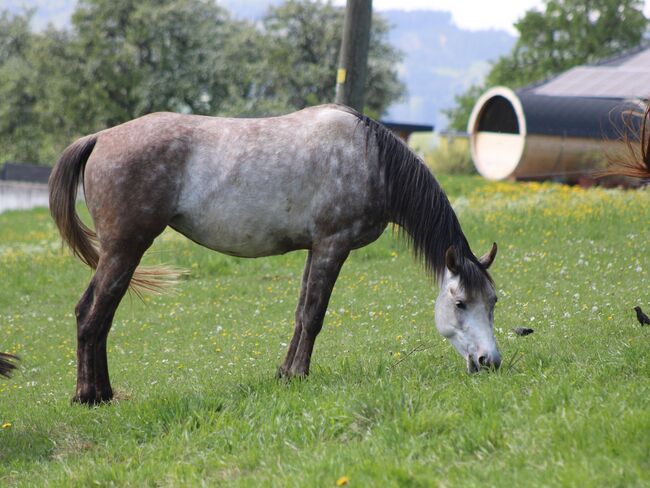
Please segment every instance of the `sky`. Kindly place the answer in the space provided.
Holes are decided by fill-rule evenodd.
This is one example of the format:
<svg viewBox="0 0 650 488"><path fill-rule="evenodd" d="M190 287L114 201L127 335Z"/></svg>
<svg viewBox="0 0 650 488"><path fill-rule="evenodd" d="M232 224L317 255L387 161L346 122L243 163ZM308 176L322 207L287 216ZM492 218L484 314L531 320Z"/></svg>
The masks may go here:
<svg viewBox="0 0 650 488"><path fill-rule="evenodd" d="M526 11L532 8L542 9L543 0L373 0L373 8L380 11L389 9L408 10L426 9L451 12L454 21L459 28L472 30L493 29L505 30L514 35L518 34L512 24L524 15ZM0 6L5 3L11 7L28 6L37 6L47 9L51 14L47 19L58 25L66 23L74 3L70 0L0 0ZM248 5L255 5L264 4L264 0L217 0L217 3L227 4L234 3ZM644 14L650 18L650 0L645 0L644 5ZM345 6L346 0L333 0L334 5ZM273 0L267 0L269 4Z"/></svg>
<svg viewBox="0 0 650 488"><path fill-rule="evenodd" d="M427 9L434 10L443 10L451 12L454 21L460 28L473 30L490 29L500 29L505 30L513 34L518 34L513 26L514 22L523 16L526 11L532 8L542 10L543 2L539 0L373 0L373 9L378 10L396 9L407 10ZM650 1L645 0L644 11L646 17L650 17ZM332 3L345 6L346 0L336 0Z"/></svg>

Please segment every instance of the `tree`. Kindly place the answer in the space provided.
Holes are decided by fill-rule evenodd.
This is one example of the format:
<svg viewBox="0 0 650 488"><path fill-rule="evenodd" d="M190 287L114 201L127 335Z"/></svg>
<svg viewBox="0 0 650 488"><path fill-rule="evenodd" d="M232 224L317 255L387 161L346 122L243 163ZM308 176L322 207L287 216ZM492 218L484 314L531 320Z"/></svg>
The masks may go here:
<svg viewBox="0 0 650 488"><path fill-rule="evenodd" d="M326 2L290 0L278 7L271 8L258 29L249 23L236 21L212 1L192 0L81 0L73 17L73 23L86 71L87 89L93 100L96 126L112 125L153 111L166 110L213 115L265 115L281 113L333 100L336 68L344 11ZM386 40L388 29L385 22L378 17L373 31L374 41L369 70L368 107L374 113L382 113L403 91L394 66L401 56Z"/></svg>
<svg viewBox="0 0 650 488"><path fill-rule="evenodd" d="M545 0L545 11L529 10L514 26L519 32L519 38L510 54L499 59L494 63L483 84L470 87L468 91L456 97L456 106L444 113L450 118L449 127L457 130L465 130L471 109L478 96L489 86L502 85L517 88L541 80L577 65L593 62L639 45L648 23L642 12L644 2L640 0Z"/></svg>
<svg viewBox="0 0 650 488"><path fill-rule="evenodd" d="M218 113L229 93L229 87L237 82L238 65L229 64L224 54L234 32L244 28L242 24L231 20L226 11L212 2L196 0L82 0L73 16L73 23L85 67L85 76L95 104L99 107L98 124L113 125L150 112L164 110L204 114Z"/></svg>
<svg viewBox="0 0 650 488"><path fill-rule="evenodd" d="M49 28L42 32L32 32L29 27L31 14L13 15L0 11L0 160L53 163L63 148L76 138L154 111L171 111L211 115L271 115L333 100L343 10L319 1L292 1L272 10L260 24L235 20L212 0L78 0L70 31ZM369 64L367 106L372 115L380 115L403 91L394 67L401 55L387 42L388 27L380 18L376 18Z"/></svg>
<svg viewBox="0 0 650 488"><path fill-rule="evenodd" d="M0 145L2 149L1 156L6 160L19 159L21 155L33 161L36 156L31 150L29 142L33 135L32 131L35 120L33 109L35 98L28 86L32 86L32 72L27 58L33 39L28 25L34 12L27 12L23 15L11 15L7 12L3 12L0 16Z"/></svg>
<svg viewBox="0 0 650 488"><path fill-rule="evenodd" d="M297 109L316 104L333 102L335 93L336 73L344 19L344 10L333 6L330 2L289 0L279 7L271 8L263 23L268 47L267 60L273 66L263 96L281 101L287 109ZM366 84L366 112L375 117L381 116L390 104L398 99L404 91L404 86L398 79L395 67L403 55L387 41L389 27L382 17L373 15Z"/></svg>

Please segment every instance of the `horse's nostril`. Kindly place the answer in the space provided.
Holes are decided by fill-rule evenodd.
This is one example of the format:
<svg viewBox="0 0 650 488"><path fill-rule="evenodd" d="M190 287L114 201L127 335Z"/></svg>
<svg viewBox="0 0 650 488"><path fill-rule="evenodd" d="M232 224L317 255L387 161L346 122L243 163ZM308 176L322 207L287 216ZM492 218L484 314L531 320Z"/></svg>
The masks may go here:
<svg viewBox="0 0 650 488"><path fill-rule="evenodd" d="M482 366L487 366L488 362L487 357L485 356L480 356L478 359L479 364Z"/></svg>

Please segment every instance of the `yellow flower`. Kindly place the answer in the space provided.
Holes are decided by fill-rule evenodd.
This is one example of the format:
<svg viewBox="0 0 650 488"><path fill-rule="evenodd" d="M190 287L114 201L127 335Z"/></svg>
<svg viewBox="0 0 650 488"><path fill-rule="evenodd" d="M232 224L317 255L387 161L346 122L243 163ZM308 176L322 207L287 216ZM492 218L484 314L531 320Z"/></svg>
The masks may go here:
<svg viewBox="0 0 650 488"><path fill-rule="evenodd" d="M3 429L7 429L11 427L13 425L9 422L6 422L2 424L1 428Z"/></svg>
<svg viewBox="0 0 650 488"><path fill-rule="evenodd" d="M336 486L340 487L343 486L347 485L349 482L349 478L346 476L341 476L336 482Z"/></svg>

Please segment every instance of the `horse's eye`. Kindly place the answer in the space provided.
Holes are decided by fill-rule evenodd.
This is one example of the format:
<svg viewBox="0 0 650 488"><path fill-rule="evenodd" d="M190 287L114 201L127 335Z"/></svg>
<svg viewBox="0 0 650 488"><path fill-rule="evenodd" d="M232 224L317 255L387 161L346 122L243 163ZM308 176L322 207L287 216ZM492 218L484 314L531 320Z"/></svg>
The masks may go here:
<svg viewBox="0 0 650 488"><path fill-rule="evenodd" d="M466 305L465 303L461 301L457 301L455 304L458 309L464 310L466 309Z"/></svg>

